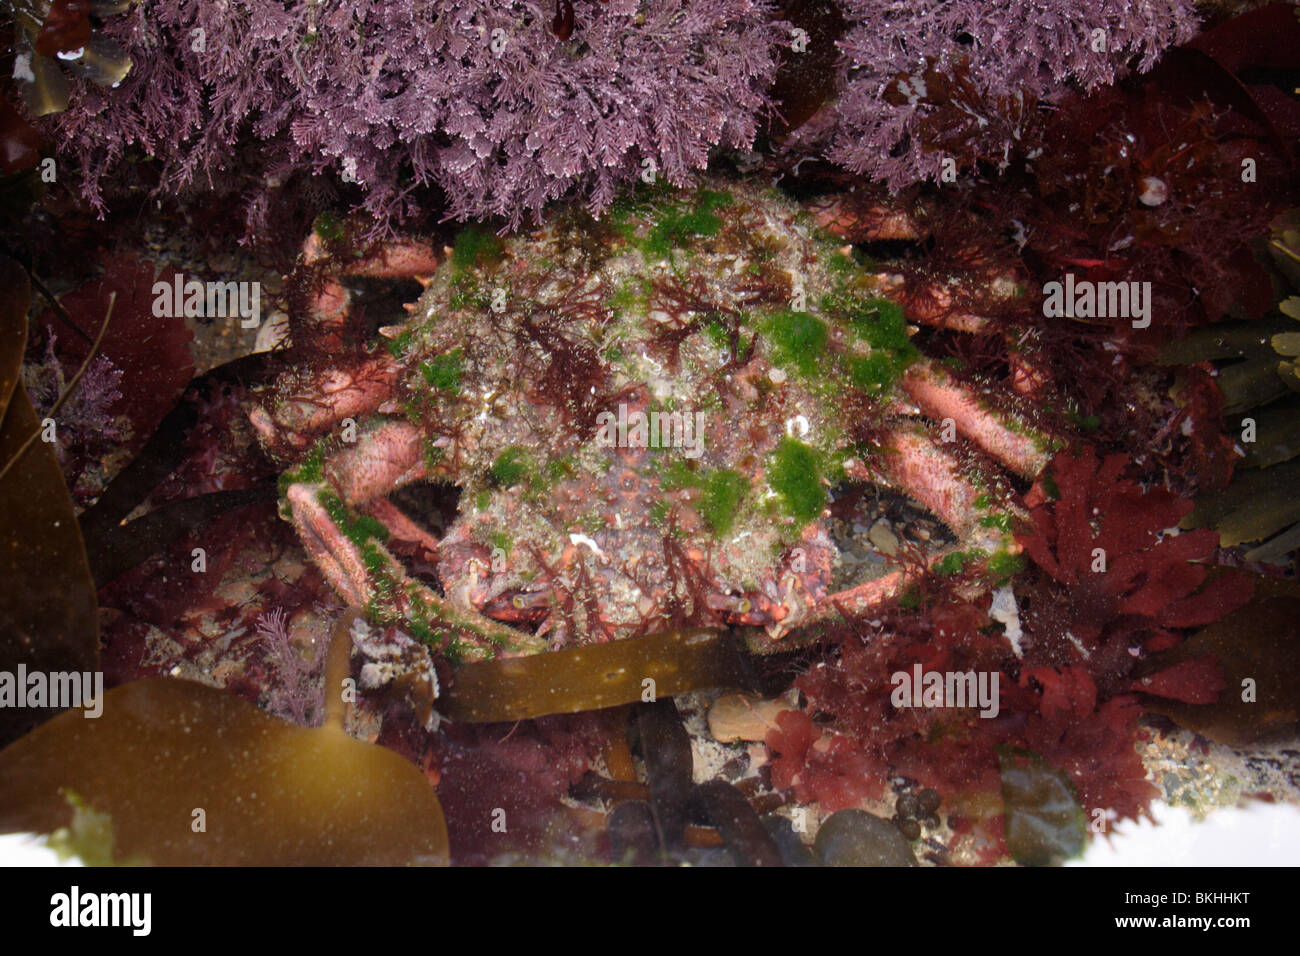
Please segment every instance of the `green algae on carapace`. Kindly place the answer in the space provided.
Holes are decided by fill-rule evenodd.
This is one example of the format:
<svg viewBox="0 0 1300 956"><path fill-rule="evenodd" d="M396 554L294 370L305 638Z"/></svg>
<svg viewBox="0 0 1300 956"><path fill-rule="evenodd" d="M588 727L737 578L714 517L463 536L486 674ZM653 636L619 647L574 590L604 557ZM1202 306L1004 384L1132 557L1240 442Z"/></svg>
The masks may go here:
<svg viewBox="0 0 1300 956"><path fill-rule="evenodd" d="M478 230L458 241L448 266L436 275L400 337L406 362L420 372L402 391L419 427L461 439L438 471L461 486L474 508L462 515L460 537L485 549L503 535L532 546L532 553L559 557L574 535L615 542L619 523L636 549L667 535L678 541L709 540L720 590L737 591L756 586L773 557L797 542L826 505L831 461L843 456L844 424L828 399L868 382L875 400L882 400L912 357L900 312L800 210L773 190L721 183L692 193L649 188L616 205L601 223L569 211L540 231L487 243ZM592 442L595 413L627 404L670 427L646 436L647 454L620 453ZM508 574L516 590L543 571L516 548ZM618 481L635 485L641 499L613 501ZM698 442L700 459L684 458L685 437ZM703 415L702 434L684 434L696 413ZM482 305L496 290L506 290L496 309ZM453 355L459 377L440 374ZM596 497L597 511L576 505ZM539 486L555 500L536 501ZM693 595L671 595L689 606ZM785 434L797 422L799 439Z"/></svg>
<svg viewBox="0 0 1300 956"><path fill-rule="evenodd" d="M402 326L383 330L399 370L393 396L380 409L419 433L418 476L459 486L461 509L437 545L437 591L407 577L393 547L328 498L335 470L313 457L294 471L295 480L322 483L315 509L339 524L338 546L358 549L344 564L367 575L352 587L373 616L389 622L411 617L455 654L489 655L511 629L490 621L473 635L445 621L455 607L466 627L486 613L524 626L541 621L551 642L602 641L689 625L714 626L734 620L795 627L824 587L803 576L827 573L837 557L822 521L831 488L865 452L862 427L897 416L903 378L918 359L901 306L889 298L889 279L867 272L796 204L771 188L714 180L699 190L643 189L616 204L601 221L569 208L535 231L502 237L473 226L462 234ZM994 554L1011 529L1000 485L983 511L978 544ZM770 594L800 607L765 620L749 613ZM939 573L961 571L973 549L939 567Z"/></svg>
<svg viewBox="0 0 1300 956"><path fill-rule="evenodd" d="M458 391L463 370L461 352L457 349L448 353L434 356L427 361L420 364L419 369L427 384L434 388L453 393Z"/></svg>

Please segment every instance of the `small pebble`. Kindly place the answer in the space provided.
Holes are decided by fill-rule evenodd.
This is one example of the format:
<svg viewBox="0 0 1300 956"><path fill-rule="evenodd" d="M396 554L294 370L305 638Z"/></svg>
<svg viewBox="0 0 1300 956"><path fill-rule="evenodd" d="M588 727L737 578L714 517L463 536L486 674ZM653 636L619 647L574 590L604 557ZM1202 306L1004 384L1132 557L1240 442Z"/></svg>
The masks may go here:
<svg viewBox="0 0 1300 956"><path fill-rule="evenodd" d="M873 525L868 533L868 539L877 550L884 554L893 555L897 553L899 546L898 539L885 519L880 519Z"/></svg>
<svg viewBox="0 0 1300 956"><path fill-rule="evenodd" d="M729 694L717 699L709 710L708 723L711 735L719 742L728 743L740 740L749 741L764 741L769 730L776 729L776 717L781 711L790 709L789 703L783 699L766 700L741 694Z"/></svg>
<svg viewBox="0 0 1300 956"><path fill-rule="evenodd" d="M908 818L896 817L893 821L903 835L909 840L914 840L919 839L921 832L921 826L916 820Z"/></svg>
<svg viewBox="0 0 1300 956"><path fill-rule="evenodd" d="M813 867L819 865L811 849L804 844L785 817L775 814L762 817L762 824L775 843L785 866L790 867Z"/></svg>
<svg viewBox="0 0 1300 956"><path fill-rule="evenodd" d="M836 812L822 824L814 844L814 850L825 866L847 867L864 866L916 866L917 861L904 835L890 821L860 810L849 809Z"/></svg>

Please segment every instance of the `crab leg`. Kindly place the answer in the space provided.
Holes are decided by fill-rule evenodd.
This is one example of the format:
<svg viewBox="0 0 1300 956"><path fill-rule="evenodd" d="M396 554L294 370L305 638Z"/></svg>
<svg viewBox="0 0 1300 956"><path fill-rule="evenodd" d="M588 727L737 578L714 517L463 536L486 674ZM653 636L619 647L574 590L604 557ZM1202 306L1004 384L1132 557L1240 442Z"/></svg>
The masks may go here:
<svg viewBox="0 0 1300 956"><path fill-rule="evenodd" d="M300 450L307 447L315 437L346 418L371 414L393 395L400 375L400 368L390 356L379 355L361 361L349 369L331 369L320 372L303 382L300 389L304 394L320 396L314 400L289 399L270 409L260 406L248 413L251 423L272 448Z"/></svg>
<svg viewBox="0 0 1300 956"><path fill-rule="evenodd" d="M1050 442L1047 437L1010 413L996 411L986 399L968 385L959 381L940 366L928 360L919 360L909 367L901 381L902 389L924 414L935 421L951 418L957 431L1021 476L1035 478L1050 459Z"/></svg>
<svg viewBox="0 0 1300 956"><path fill-rule="evenodd" d="M1017 554L1021 549L1005 528L1004 517L1017 511L1008 489L999 485L977 459L936 441L924 424L913 419L894 422L881 438L882 453L870 466L854 458L844 463L850 479L874 484L880 476L930 510L952 530L961 543L926 559L931 567L953 553L972 552ZM797 626L825 621L840 613L864 613L895 600L924 575L921 567L907 567L819 599L795 622ZM778 618L777 626L740 618L737 623L762 623L773 640L780 637L784 630Z"/></svg>
<svg viewBox="0 0 1300 956"><path fill-rule="evenodd" d="M294 527L309 556L329 582L340 594L349 605L364 606L372 597L367 586L368 575L360 551L340 543L341 536L331 515L319 498L323 485L294 484L287 489L286 498Z"/></svg>
<svg viewBox="0 0 1300 956"><path fill-rule="evenodd" d="M916 240L924 237L923 231L913 216L883 195L874 200L857 194L810 202L808 207L818 224L832 234L851 242L886 240Z"/></svg>
<svg viewBox="0 0 1300 956"><path fill-rule="evenodd" d="M382 242L373 253L345 264L338 274L345 276L363 276L375 278L408 278L431 274L439 267L442 257L428 244L417 240L406 238ZM329 257L329 253L318 234L314 233L304 242L303 253L305 263L312 265Z"/></svg>
<svg viewBox="0 0 1300 956"><path fill-rule="evenodd" d="M880 577L832 594L814 608L805 623L811 624L824 622L839 616L865 614L901 598L907 590L920 582L925 574L919 567L909 567L890 572ZM926 559L930 568L961 548L948 548Z"/></svg>
<svg viewBox="0 0 1300 956"><path fill-rule="evenodd" d="M864 613L899 598L905 590L920 578L920 572L912 569L901 569L831 595L815 609L809 622L817 622L829 619L841 610L848 613Z"/></svg>
<svg viewBox="0 0 1300 956"><path fill-rule="evenodd" d="M299 383L298 390L313 399L289 399L270 409L258 407L249 412L252 425L274 451L299 451L307 447L315 437L345 418L375 413L394 393L402 371L395 360L383 351L352 362L348 368L332 368L312 374ZM409 278L427 285L427 277L438 269L442 257L428 245L411 239L384 243L367 256L343 264L341 269L321 276L306 312L306 327L298 329L298 340L311 340L318 349L335 350L342 346L342 335L353 299L342 279L357 276L386 279ZM314 232L303 245L303 263L310 268L330 258L322 239Z"/></svg>
<svg viewBox="0 0 1300 956"><path fill-rule="evenodd" d="M915 322L932 327L970 333L982 333L990 330L992 323L987 317L963 311L956 305L953 295L940 285L930 285L925 288L922 295L911 296L907 306L907 317ZM899 299L903 298L906 288L906 280L903 275L895 273L879 273L874 276L879 292L887 297Z"/></svg>
<svg viewBox="0 0 1300 956"><path fill-rule="evenodd" d="M925 238L927 232L912 214L884 196L874 198L852 194L810 205L817 223L831 234L851 242L890 240L916 240ZM921 290L924 294L915 298L908 310L909 319L935 327L974 333L986 331L990 325L988 318L962 311L955 307L952 294L941 285L933 284ZM881 273L875 276L881 294L897 298L904 290L906 280L901 274ZM998 277L990 275L989 282Z"/></svg>
<svg viewBox="0 0 1300 956"><path fill-rule="evenodd" d="M1008 362L1011 372L1008 381L1013 391L1026 398L1039 398L1050 388L1052 383L1052 372L1044 361L1040 350L1034 339L1034 330L1008 330L1005 335Z"/></svg>
<svg viewBox="0 0 1300 956"><path fill-rule="evenodd" d="M890 427L882 440L883 452L873 463L875 472L862 462L851 460L845 464L850 479L871 483L881 476L924 506L947 525L959 539L965 540L975 533L978 513L976 501L982 492L971 476L980 468L977 463L936 441L920 422L905 423L899 422Z"/></svg>

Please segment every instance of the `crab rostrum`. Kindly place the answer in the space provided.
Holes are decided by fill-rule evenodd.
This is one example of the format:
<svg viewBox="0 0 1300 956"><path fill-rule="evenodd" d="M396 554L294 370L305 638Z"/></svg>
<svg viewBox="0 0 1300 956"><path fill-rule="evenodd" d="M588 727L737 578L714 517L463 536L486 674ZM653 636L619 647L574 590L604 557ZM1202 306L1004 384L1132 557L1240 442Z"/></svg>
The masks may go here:
<svg viewBox="0 0 1300 956"><path fill-rule="evenodd" d="M952 530L959 544L929 559L946 571L975 566L1003 572L1014 562L1012 473L1031 478L1045 465L1054 442L1024 413L924 356L912 345L904 309L888 297L897 277L873 274L801 207L771 189L717 182L692 193L651 191L624 202L598 221L574 211L536 231L505 239L471 228L443 258L421 255L410 243L353 265L352 272L420 274L426 289L403 324L383 328L381 341L347 366L288 374L261 398L251 417L270 450L286 463L282 503L310 555L339 593L379 623L396 623L445 653L462 659L629 638L678 626L758 625L774 640L802 626L898 597L910 580L904 570L830 594L837 553L825 524L830 488L843 481L887 482L928 508ZM402 485L431 481L459 486L458 513L439 538L387 498ZM338 322L347 312L347 291L334 279L317 298L317 321Z"/></svg>

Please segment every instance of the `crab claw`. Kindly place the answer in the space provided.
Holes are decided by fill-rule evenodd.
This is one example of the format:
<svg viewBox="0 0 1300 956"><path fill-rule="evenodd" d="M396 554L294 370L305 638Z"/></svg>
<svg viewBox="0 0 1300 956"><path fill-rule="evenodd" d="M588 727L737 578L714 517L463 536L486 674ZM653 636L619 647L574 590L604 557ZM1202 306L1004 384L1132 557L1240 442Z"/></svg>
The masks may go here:
<svg viewBox="0 0 1300 956"><path fill-rule="evenodd" d="M368 608L379 617L404 620L413 628L423 621L428 633L417 635L435 641L456 642L458 654L464 658L478 659L536 653L544 649L546 642L497 623L469 609L458 607L408 576L404 568L382 544L388 534L361 522L326 483L296 483L287 488L286 499L293 523L309 556L346 602Z"/></svg>
<svg viewBox="0 0 1300 956"><path fill-rule="evenodd" d="M430 244L407 238L381 243L373 252L346 265L340 272L345 276L363 276L375 278L414 278L431 274L437 270L443 258ZM314 233L304 243L303 251L304 261L308 264L313 264L327 258L329 254L323 241L318 234Z"/></svg>
<svg viewBox="0 0 1300 956"><path fill-rule="evenodd" d="M354 443L342 447L325 464L325 474L348 504L367 502L400 487L428 476L428 468L424 451L424 435L417 426L404 420L390 419L361 431Z"/></svg>
<svg viewBox="0 0 1300 956"><path fill-rule="evenodd" d="M307 553L329 582L350 605L363 606L371 599L367 588L368 574L359 550L348 541L320 497L324 486L301 483L289 486L285 496L293 524Z"/></svg>

